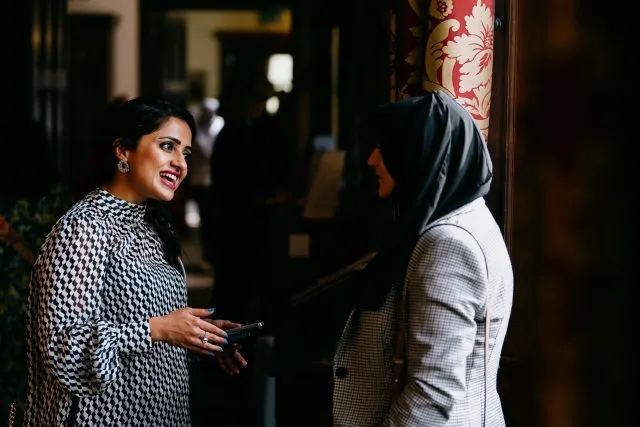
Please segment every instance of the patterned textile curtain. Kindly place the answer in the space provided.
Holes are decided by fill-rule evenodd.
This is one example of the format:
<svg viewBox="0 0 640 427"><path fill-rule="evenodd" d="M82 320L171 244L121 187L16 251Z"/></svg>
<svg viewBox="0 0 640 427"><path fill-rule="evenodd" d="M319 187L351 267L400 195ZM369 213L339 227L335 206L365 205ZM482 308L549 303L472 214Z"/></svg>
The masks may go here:
<svg viewBox="0 0 640 427"><path fill-rule="evenodd" d="M445 90L470 112L477 122L486 140L488 136L490 109L493 56L494 24L494 0L390 0L390 101L398 100L420 95L423 89L438 89Z"/></svg>

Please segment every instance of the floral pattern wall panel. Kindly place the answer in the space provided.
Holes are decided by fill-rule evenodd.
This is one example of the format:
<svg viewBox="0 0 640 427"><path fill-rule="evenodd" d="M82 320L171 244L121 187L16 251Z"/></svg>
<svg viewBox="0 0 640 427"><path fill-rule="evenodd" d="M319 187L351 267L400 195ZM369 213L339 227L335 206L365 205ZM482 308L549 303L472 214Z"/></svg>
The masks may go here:
<svg viewBox="0 0 640 427"><path fill-rule="evenodd" d="M438 89L447 91L470 112L477 122L486 140L488 135L491 98L491 88L493 57L494 23L494 0L403 0L401 3L393 2L391 6L391 47L390 100L396 100L418 95L421 89Z"/></svg>

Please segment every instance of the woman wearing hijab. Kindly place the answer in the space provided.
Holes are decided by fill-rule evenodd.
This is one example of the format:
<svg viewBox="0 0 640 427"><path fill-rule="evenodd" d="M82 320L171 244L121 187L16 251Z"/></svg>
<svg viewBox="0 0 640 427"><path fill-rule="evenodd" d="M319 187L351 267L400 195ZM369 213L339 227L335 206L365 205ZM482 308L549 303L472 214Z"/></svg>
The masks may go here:
<svg viewBox="0 0 640 427"><path fill-rule="evenodd" d="M377 193L390 218L382 234L376 255L359 276L354 294L354 306L338 345L334 359L333 426L480 426L493 427L505 425L496 383L499 361L511 312L513 288L512 266L502 234L483 198L488 193L492 176L491 160L481 133L469 113L444 92L434 91L423 96L380 106L366 123L368 164L374 171L378 182ZM395 398L392 392L392 374L399 330L404 332L404 387Z"/></svg>

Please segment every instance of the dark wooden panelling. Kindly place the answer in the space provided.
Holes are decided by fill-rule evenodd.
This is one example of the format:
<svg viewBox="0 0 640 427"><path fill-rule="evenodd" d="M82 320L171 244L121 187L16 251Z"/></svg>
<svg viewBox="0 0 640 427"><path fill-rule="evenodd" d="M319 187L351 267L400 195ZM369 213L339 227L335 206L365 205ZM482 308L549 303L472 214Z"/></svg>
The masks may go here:
<svg viewBox="0 0 640 427"><path fill-rule="evenodd" d="M290 7L300 2L302 0L140 0L141 7L145 9L162 10L182 9L221 10L254 10L275 7Z"/></svg>
<svg viewBox="0 0 640 427"><path fill-rule="evenodd" d="M165 12L152 9L141 10L140 31L141 60L140 65L140 79L141 95L154 95L166 97L176 102L186 104L188 96L188 86L186 68L186 30L185 23L180 19L167 17Z"/></svg>
<svg viewBox="0 0 640 427"><path fill-rule="evenodd" d="M65 146L66 130L66 92L67 88L66 61L66 36L67 0L25 0L8 4L11 25L4 25L3 49L6 65L5 103L11 106L9 115L19 118L29 118L37 120L44 125L49 143L56 156L57 169L64 172L68 163L67 150Z"/></svg>
<svg viewBox="0 0 640 427"><path fill-rule="evenodd" d="M96 141L95 130L96 121L107 105L111 93L110 80L112 65L112 42L113 28L116 18L110 15L88 14L74 14L69 16L69 79L68 83L69 109L69 157L70 163L68 173L72 190L79 196L89 189L83 187L86 183L84 178L80 174L85 169L84 162L90 151L94 149L93 145Z"/></svg>

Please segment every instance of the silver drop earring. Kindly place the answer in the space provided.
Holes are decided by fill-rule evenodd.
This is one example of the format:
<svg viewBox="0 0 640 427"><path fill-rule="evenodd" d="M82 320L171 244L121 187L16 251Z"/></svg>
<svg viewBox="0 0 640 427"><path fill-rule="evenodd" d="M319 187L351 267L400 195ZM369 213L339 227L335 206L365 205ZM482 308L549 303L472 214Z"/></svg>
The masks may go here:
<svg viewBox="0 0 640 427"><path fill-rule="evenodd" d="M128 173L130 171L130 167L126 159L122 159L118 162L117 167L118 171L124 174Z"/></svg>

